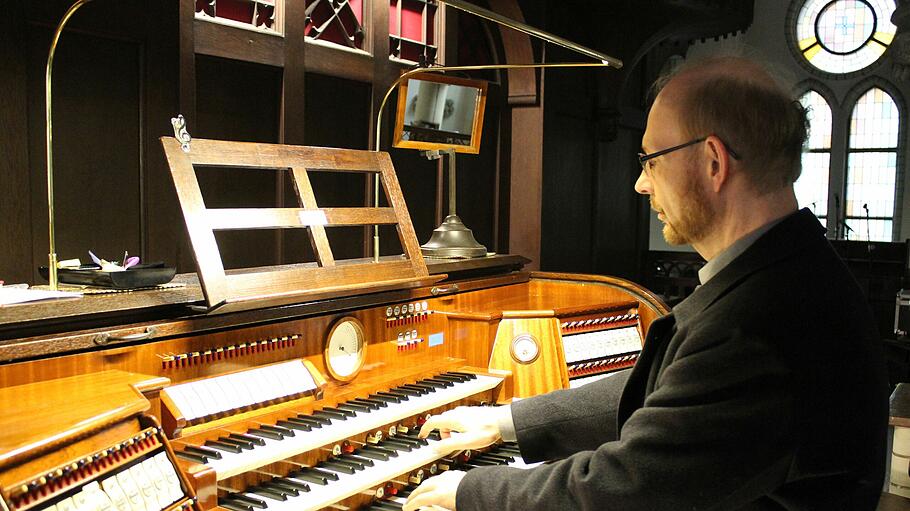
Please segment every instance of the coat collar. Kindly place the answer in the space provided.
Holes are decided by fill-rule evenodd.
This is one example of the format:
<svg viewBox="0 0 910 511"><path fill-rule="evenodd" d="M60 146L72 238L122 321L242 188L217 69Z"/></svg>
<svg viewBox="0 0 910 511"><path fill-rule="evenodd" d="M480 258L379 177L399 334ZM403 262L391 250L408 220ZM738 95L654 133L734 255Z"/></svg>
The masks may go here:
<svg viewBox="0 0 910 511"><path fill-rule="evenodd" d="M806 207L786 217L762 236L750 247L705 284L697 288L690 296L674 307L673 312L680 327L686 324L734 286L753 273L776 262L786 258L804 248L809 244L823 240L825 231L813 213Z"/></svg>

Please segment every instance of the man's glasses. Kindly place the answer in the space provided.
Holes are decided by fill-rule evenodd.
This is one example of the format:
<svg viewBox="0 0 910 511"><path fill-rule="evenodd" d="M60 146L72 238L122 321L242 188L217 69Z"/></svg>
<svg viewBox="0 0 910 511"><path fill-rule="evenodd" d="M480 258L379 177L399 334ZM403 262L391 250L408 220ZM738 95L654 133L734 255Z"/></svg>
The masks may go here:
<svg viewBox="0 0 910 511"><path fill-rule="evenodd" d="M643 171L647 171L646 164L648 161L660 156L682 149L701 142L705 141L708 137L703 137L686 142L682 144L648 154L642 153L638 153L638 160ZM727 151L734 159L738 160L740 159L737 153L728 146L727 147Z"/></svg>

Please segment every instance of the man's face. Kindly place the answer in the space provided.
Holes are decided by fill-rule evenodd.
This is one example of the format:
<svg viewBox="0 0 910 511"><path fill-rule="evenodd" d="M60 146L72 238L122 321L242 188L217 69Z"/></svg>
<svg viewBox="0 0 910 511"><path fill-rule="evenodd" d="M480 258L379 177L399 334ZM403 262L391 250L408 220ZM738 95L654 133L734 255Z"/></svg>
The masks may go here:
<svg viewBox="0 0 910 511"><path fill-rule="evenodd" d="M648 160L635 185L635 190L639 193L649 195L652 209L658 212L658 218L664 223L663 234L666 241L672 245L691 244L703 239L710 229L714 212L707 190L698 178L702 159L700 155L701 144L697 144ZM687 139L673 110L659 95L650 113L642 142L642 152L651 153L684 143Z"/></svg>

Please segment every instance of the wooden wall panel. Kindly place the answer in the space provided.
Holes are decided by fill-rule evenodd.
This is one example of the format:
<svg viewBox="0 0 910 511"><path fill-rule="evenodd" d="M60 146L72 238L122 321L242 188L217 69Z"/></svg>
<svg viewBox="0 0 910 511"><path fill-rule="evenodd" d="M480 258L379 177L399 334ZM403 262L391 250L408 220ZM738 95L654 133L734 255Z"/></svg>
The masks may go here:
<svg viewBox="0 0 910 511"><path fill-rule="evenodd" d="M29 160L27 145L27 106L28 89L24 79L26 75L27 55L20 49L26 46L26 26L15 16L5 15L0 18L0 88L3 92L0 96L0 173L0 247L0 279L9 283L30 281L32 274L31 269L32 255Z"/></svg>

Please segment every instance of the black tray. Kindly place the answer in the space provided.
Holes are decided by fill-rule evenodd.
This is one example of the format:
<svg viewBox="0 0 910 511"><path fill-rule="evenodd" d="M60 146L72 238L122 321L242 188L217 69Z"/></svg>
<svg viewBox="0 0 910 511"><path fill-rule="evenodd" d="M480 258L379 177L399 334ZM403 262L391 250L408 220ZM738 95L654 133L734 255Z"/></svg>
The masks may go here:
<svg viewBox="0 0 910 511"><path fill-rule="evenodd" d="M154 264L137 265L126 270L113 272L101 271L100 267L95 265L83 265L77 269L60 268L57 273L59 282L68 284L92 286L117 289L131 289L156 286L170 282L176 274L176 267L164 267L164 263L152 263ZM48 279L48 270L46 266L41 266L38 271L43 278Z"/></svg>

